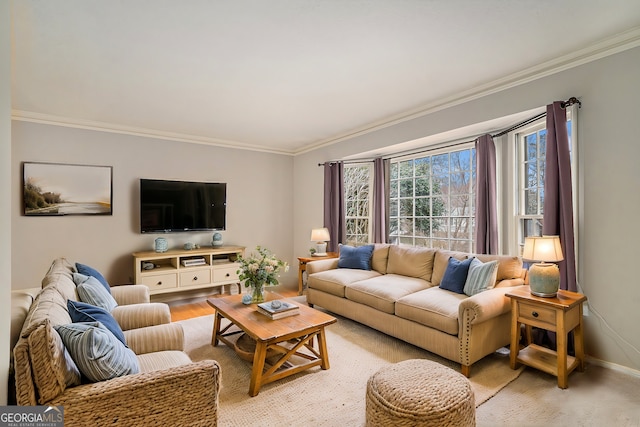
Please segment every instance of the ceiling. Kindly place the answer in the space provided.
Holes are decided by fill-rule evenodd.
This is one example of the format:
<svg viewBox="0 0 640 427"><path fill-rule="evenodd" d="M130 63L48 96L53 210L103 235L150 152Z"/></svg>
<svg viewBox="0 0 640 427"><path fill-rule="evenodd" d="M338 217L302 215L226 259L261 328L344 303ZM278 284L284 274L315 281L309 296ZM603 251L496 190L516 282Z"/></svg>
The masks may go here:
<svg viewBox="0 0 640 427"><path fill-rule="evenodd" d="M640 46L640 1L632 0L299 0L13 0L12 7L12 106L14 119L100 129L200 143L295 154L430 111L557 68L570 66L613 46Z"/></svg>

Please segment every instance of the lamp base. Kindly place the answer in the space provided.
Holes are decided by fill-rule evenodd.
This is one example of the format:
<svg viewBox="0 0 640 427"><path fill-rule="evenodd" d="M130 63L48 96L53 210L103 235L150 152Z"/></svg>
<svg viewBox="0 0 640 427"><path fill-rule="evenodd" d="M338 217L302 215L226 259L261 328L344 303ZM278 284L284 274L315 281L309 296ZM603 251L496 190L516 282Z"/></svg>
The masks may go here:
<svg viewBox="0 0 640 427"><path fill-rule="evenodd" d="M316 256L325 256L328 254L326 253L327 243L325 242L316 242L316 252L313 254L311 255Z"/></svg>
<svg viewBox="0 0 640 427"><path fill-rule="evenodd" d="M543 297L555 297L559 288L560 280L559 269L557 265L552 263L538 263L532 265L529 270L529 283L532 295Z"/></svg>

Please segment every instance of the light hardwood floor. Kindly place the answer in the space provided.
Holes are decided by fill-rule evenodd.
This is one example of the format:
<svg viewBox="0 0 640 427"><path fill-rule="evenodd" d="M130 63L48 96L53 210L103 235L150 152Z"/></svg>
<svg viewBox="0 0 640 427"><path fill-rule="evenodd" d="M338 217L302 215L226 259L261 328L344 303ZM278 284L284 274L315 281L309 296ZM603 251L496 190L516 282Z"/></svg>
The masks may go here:
<svg viewBox="0 0 640 427"><path fill-rule="evenodd" d="M214 314L215 310L207 304L206 299L226 296L218 294L202 298L201 300L184 302L185 301L176 301L169 303L172 321L177 321ZM297 290L284 289L280 289L276 291L284 297L290 297L297 296Z"/></svg>

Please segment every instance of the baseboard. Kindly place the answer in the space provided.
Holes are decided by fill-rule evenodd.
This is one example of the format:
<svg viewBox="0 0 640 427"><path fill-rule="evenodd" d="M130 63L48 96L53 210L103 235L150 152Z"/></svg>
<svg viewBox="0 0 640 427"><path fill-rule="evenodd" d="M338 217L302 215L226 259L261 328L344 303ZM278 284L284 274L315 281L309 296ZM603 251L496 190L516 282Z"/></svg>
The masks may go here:
<svg viewBox="0 0 640 427"><path fill-rule="evenodd" d="M605 368L614 370L640 379L640 370L636 370L628 367L610 362L595 358L587 355L586 357L586 361L591 364Z"/></svg>

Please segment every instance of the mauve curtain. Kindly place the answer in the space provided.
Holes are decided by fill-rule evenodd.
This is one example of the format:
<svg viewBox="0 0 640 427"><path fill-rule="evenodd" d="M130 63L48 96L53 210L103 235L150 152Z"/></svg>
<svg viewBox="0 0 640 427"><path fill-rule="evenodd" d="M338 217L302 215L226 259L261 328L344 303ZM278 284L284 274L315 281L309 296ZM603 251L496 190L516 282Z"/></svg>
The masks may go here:
<svg viewBox="0 0 640 427"><path fill-rule="evenodd" d="M479 254L498 254L498 227L496 193L496 156L495 145L491 135L487 134L478 138L475 143L476 153L476 208L475 217L476 221L475 236L476 245L475 252Z"/></svg>
<svg viewBox="0 0 640 427"><path fill-rule="evenodd" d="M325 163L324 168L324 227L328 228L331 240L328 243L327 250L331 252L337 252L340 244L343 240L346 233L344 203L344 171L342 162L335 162L331 163Z"/></svg>
<svg viewBox="0 0 640 427"><path fill-rule="evenodd" d="M561 279L560 288L566 290L577 291L576 277L572 193L571 163L566 122L566 112L559 100L547 106L546 124L547 128L544 191L543 235L558 235L560 239L564 260L558 263Z"/></svg>
<svg viewBox="0 0 640 427"><path fill-rule="evenodd" d="M373 206L373 243L386 243L387 239L387 227L386 214L387 196L386 198L388 184L387 180L389 165L389 160L384 160L381 158L375 158L374 163Z"/></svg>

